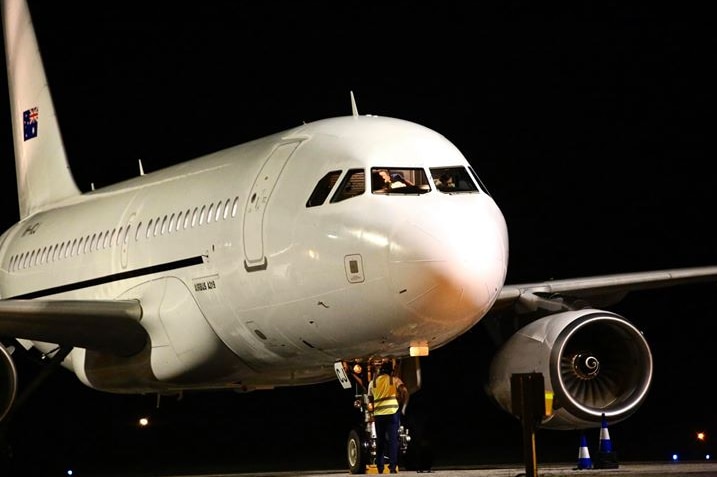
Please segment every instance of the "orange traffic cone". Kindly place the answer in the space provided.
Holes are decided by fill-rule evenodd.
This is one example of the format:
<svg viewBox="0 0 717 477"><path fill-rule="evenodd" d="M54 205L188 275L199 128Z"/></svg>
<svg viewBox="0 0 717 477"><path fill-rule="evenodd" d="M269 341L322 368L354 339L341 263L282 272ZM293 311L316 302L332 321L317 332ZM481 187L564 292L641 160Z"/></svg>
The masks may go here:
<svg viewBox="0 0 717 477"><path fill-rule="evenodd" d="M581 433L579 452L577 466L577 470L588 469L592 469L593 465L590 457L585 435Z"/></svg>
<svg viewBox="0 0 717 477"><path fill-rule="evenodd" d="M607 426L607 421L604 412L602 415L602 424L600 434L600 441L598 453L594 468L599 469L613 469L619 467L616 456L616 454L613 450L612 444Z"/></svg>

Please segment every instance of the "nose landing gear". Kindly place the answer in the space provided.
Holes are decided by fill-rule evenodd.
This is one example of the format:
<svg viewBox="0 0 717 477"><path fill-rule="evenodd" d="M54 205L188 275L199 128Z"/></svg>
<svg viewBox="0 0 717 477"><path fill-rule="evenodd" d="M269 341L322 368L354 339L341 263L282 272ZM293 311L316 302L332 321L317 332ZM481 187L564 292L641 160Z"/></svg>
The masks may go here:
<svg viewBox="0 0 717 477"><path fill-rule="evenodd" d="M366 474L369 469L375 467L377 453L376 446L376 433L373 412L373 406L369 398L366 384L372 379L370 367L355 362L347 374L348 365L343 363L340 370L336 368L337 375L342 383L354 382L355 386L354 406L361 414L361 423L349 432L346 451L348 467L351 474ZM405 456L411 438L407 427L400 425L398 438L400 456Z"/></svg>

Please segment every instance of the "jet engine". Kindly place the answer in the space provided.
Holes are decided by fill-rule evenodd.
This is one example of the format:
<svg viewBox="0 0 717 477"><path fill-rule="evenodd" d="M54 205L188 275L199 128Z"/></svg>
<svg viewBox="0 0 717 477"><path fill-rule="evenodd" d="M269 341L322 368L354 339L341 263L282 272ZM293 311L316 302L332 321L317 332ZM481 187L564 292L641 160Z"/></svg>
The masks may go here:
<svg viewBox="0 0 717 477"><path fill-rule="evenodd" d="M0 421L2 421L10 410L15 400L17 385L17 373L15 365L8 350L0 343Z"/></svg>
<svg viewBox="0 0 717 477"><path fill-rule="evenodd" d="M600 427L603 413L611 424L626 419L638 409L645 399L652 380L653 364L651 352L641 332L623 317L610 312L594 309L583 309L557 313L532 322L517 331L499 349L490 366L487 391L506 412L512 413L511 376L515 373L542 373L546 391L553 391L553 412L542 419L541 428L562 430Z"/></svg>

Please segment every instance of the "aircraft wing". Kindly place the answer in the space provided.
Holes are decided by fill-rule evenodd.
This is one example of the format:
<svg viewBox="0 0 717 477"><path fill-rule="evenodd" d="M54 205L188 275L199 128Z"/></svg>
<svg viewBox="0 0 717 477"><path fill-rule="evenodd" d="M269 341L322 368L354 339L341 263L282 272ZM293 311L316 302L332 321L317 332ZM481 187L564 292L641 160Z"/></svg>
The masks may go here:
<svg viewBox="0 0 717 477"><path fill-rule="evenodd" d="M105 352L122 356L130 356L142 350L147 342L149 336L139 322L142 316L141 304L135 300L0 300L0 336L55 343Z"/></svg>
<svg viewBox="0 0 717 477"><path fill-rule="evenodd" d="M609 306L622 300L629 291L653 289L700 282L717 282L717 266L669 269L644 272L615 274L520 284L504 285L491 311L498 311L510 306L519 307L526 307L526 311L533 311L539 308L554 309L556 297L565 297L575 300L586 300L595 306Z"/></svg>

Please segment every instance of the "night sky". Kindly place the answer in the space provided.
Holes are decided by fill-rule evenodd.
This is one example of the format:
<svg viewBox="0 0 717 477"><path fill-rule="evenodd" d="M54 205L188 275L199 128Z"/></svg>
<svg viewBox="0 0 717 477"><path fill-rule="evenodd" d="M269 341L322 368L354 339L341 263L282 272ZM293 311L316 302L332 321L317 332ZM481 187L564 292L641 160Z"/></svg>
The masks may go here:
<svg viewBox="0 0 717 477"><path fill-rule="evenodd" d="M717 35L712 16L698 6L578 2L547 6L524 1L490 1L474 3L340 2L99 2L81 6L70 2L29 2L71 165L80 189L99 187L137 175L140 157L147 172L314 120L351 114L350 91L355 92L359 113L405 118L436 130L460 147L505 213L510 235L509 283L622 272L717 264L713 233L717 186L713 171L717 73ZM285 468L344 468L345 438L357 418L352 395L337 383L246 394L221 391L163 398L158 409L155 396L117 396L86 389L71 373L60 369L16 414L11 433L17 464L40 475L59 475L71 465L79 476L134 470L160 474L174 469L275 470ZM643 407L630 419L609 428L620 460L666 460L673 449L691 449L692 432L704 430L717 439L717 418L714 406L714 337L717 331L713 284L633 293L613 309L643 329L655 357L654 385ZM493 347L480 324L423 361L424 387L414 404L428 420L435 464L519 462L522 454L520 422L493 406L484 395L481 382ZM7 98L0 100L2 229L18 220ZM537 436L539 461L576 461L579 444L577 432L540 431ZM19 358L21 387L41 368L30 356ZM150 414L153 426L139 430L135 419ZM598 430L587 434L592 453L597 451Z"/></svg>

